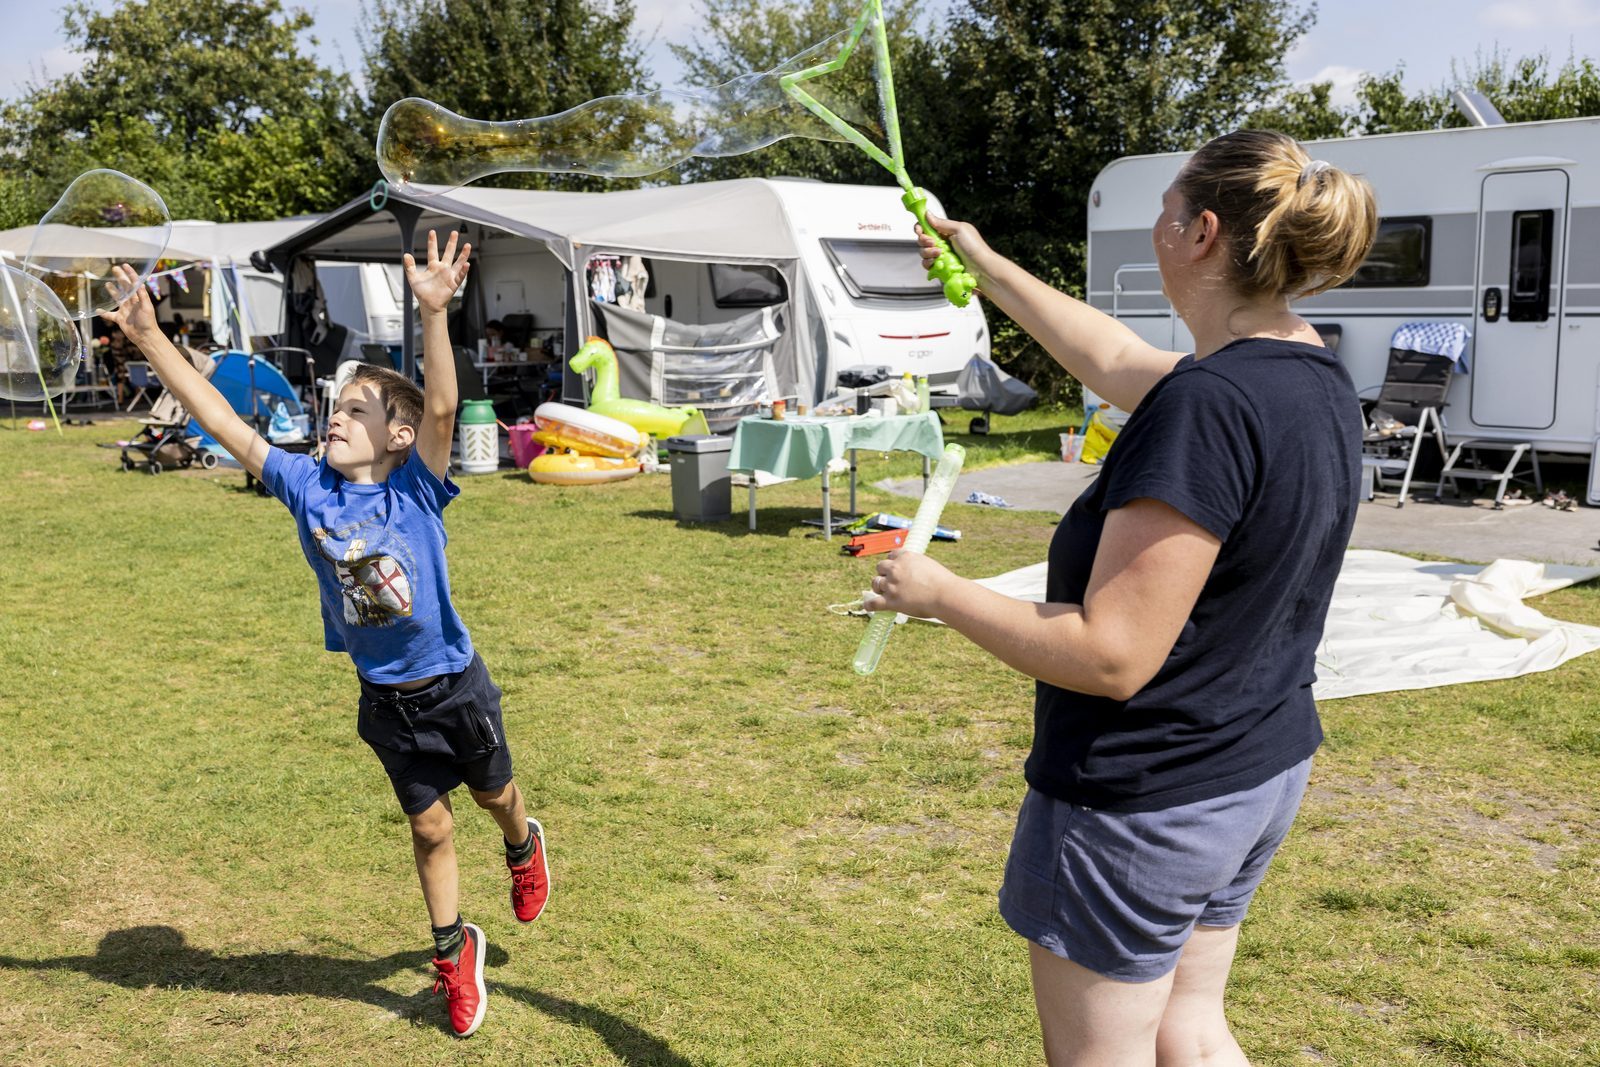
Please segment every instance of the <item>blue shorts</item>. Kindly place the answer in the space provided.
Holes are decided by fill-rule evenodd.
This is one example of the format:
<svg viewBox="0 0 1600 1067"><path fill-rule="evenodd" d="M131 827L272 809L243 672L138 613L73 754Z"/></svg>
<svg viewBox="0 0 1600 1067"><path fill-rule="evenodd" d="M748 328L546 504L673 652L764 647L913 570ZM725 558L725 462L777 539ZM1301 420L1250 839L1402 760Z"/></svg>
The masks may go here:
<svg viewBox="0 0 1600 1067"><path fill-rule="evenodd" d="M1239 923L1298 810L1312 766L1309 758L1258 786L1207 800L1149 812L1125 813L1100 811L1060 801L1030 789L1021 808L999 898L1000 914L1014 931L1051 952L1111 979L1133 982L1152 981L1172 971L1195 924L1225 928Z"/></svg>

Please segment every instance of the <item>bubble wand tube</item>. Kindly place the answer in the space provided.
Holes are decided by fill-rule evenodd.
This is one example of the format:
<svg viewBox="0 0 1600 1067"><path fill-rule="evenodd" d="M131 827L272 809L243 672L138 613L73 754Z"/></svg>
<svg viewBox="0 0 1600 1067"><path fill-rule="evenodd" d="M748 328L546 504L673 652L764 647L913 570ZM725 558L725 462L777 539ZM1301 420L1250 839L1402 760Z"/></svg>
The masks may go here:
<svg viewBox="0 0 1600 1067"><path fill-rule="evenodd" d="M943 510L954 487L964 461L965 451L962 445L952 443L947 445L920 503L903 547L906 552L925 553ZM888 610L874 612L854 657L853 668L859 675L868 676L875 671L895 624L897 611Z"/></svg>
<svg viewBox="0 0 1600 1067"><path fill-rule="evenodd" d="M966 307L978 281L946 239L929 224L926 214L927 194L912 184L905 167L881 0L867 0L839 54L831 61L780 77L780 88L835 131L889 171L903 190L902 202L940 251L928 272L928 279L941 282L947 299L956 307ZM844 67L870 22L873 28L877 81L885 122L885 137L889 150L886 154L865 135L841 119L801 87L801 83Z"/></svg>

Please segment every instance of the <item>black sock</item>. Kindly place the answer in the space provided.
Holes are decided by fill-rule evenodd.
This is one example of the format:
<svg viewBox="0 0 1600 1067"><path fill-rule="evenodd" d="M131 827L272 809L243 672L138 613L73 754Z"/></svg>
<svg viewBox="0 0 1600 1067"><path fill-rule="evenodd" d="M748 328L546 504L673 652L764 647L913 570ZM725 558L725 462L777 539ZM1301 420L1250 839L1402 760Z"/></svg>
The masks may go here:
<svg viewBox="0 0 1600 1067"><path fill-rule="evenodd" d="M446 959L459 963L459 956L465 942L465 937L462 918L458 915L454 923L444 927L431 927L435 945L435 954L437 959Z"/></svg>
<svg viewBox="0 0 1600 1067"><path fill-rule="evenodd" d="M509 841L505 841L505 846L507 861L513 866L518 866L527 861L532 854L535 844L534 834L530 825L527 839L519 846L512 845Z"/></svg>

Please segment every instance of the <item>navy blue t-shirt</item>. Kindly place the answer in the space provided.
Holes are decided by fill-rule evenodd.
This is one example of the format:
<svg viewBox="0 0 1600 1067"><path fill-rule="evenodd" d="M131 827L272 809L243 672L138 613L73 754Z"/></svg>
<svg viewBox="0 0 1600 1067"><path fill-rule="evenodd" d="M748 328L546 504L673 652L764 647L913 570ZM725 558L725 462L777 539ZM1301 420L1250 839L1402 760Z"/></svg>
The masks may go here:
<svg viewBox="0 0 1600 1067"><path fill-rule="evenodd" d="M1030 786L1056 799L1117 812L1167 808L1253 787L1311 756L1323 738L1312 695L1316 649L1355 516L1361 460L1362 415L1351 379L1336 357L1320 346L1253 337L1235 342L1200 360L1188 355L1152 388L1126 423L1095 482L1064 515L1049 549L1046 600L1082 604L1108 512L1141 498L1163 501L1222 540L1218 558L1174 647L1152 681L1126 702L1036 683L1034 746L1024 769Z"/></svg>

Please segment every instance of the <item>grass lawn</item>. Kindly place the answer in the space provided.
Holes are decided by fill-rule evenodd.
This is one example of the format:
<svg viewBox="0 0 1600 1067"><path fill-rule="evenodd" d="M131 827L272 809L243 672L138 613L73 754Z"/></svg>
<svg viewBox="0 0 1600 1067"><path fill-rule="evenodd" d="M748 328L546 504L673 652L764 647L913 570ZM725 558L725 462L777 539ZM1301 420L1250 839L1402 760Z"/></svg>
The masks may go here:
<svg viewBox="0 0 1600 1067"><path fill-rule="evenodd" d="M48 1065L161 1064L1019 1064L1040 1062L1024 946L998 919L994 905L1031 736L1031 686L945 629L902 626L875 677L862 681L847 668L862 624L826 611L863 588L870 568L805 535L818 503L816 481L764 489L757 534L743 522L688 528L673 521L665 476L588 489L539 487L512 473L471 478L448 514L455 599L500 686L520 783L548 831L555 889L546 917L524 929L512 919L495 826L463 797L457 811L465 914L489 937L490 1014L477 1037L456 1043L428 986L429 937L404 825L380 766L354 734L356 688L348 659L321 652L315 587L282 506L244 491L239 471L124 474L95 443L131 433L127 423L31 434L0 425L0 478L10 536L0 617L0 798L9 819L0 841L0 1061ZM1515 681L1332 702L1308 801L1245 926L1229 1010L1254 1064L1600 1064L1600 793L1600 657ZM951 506L966 539L933 551L958 572L980 577L1043 559L1054 516ZM997 421L993 437L970 440L974 463L1052 454L1066 412ZM1600 590L1579 587L1540 602L1554 616L1600 624ZM871 457L862 473L862 507L912 510L868 487L917 463Z"/></svg>

